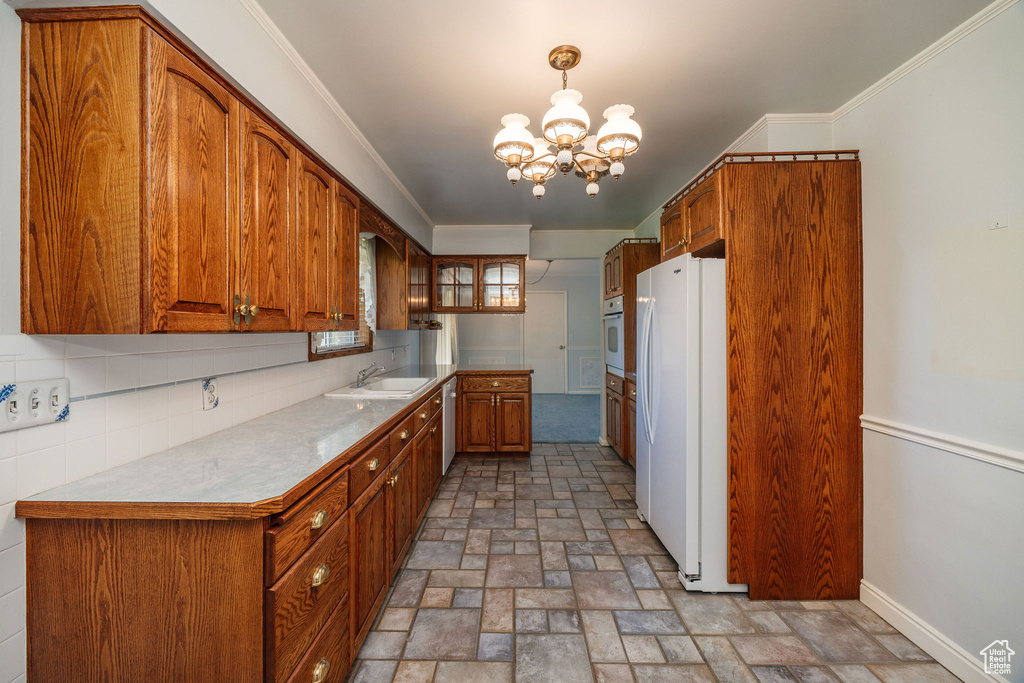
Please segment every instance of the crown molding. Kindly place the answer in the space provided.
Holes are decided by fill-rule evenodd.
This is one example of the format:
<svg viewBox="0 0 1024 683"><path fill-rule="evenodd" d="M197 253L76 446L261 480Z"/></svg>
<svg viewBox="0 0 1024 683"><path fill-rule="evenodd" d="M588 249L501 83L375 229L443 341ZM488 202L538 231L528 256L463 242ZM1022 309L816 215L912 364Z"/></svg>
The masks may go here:
<svg viewBox="0 0 1024 683"><path fill-rule="evenodd" d="M432 229L435 223L398 178L315 73L256 0L239 0L240 3L287 57L300 74L356 139L394 185Z"/></svg>
<svg viewBox="0 0 1024 683"><path fill-rule="evenodd" d="M434 225L434 230L471 230L475 231L486 230L520 230L531 231L533 226L529 224L519 225L483 224L479 225Z"/></svg>
<svg viewBox="0 0 1024 683"><path fill-rule="evenodd" d="M885 90L973 32L1019 2L1021 0L997 0L928 47L924 50L837 109L832 113L832 122L836 121L848 114L858 107Z"/></svg>

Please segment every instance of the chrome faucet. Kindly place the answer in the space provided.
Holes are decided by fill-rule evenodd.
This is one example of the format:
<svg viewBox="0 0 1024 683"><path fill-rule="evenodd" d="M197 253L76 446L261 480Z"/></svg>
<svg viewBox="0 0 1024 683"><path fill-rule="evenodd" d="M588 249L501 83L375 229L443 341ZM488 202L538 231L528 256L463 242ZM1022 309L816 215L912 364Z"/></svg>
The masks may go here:
<svg viewBox="0 0 1024 683"><path fill-rule="evenodd" d="M356 388L366 385L367 379L378 372L382 372L386 370L385 366L379 365L375 362L372 362L370 366L359 371L357 377Z"/></svg>

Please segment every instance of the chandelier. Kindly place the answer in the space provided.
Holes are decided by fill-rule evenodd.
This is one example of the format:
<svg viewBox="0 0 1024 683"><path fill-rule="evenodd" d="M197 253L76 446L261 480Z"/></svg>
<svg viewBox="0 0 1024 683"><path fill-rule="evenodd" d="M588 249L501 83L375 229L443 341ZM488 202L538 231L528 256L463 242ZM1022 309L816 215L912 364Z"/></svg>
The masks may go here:
<svg viewBox="0 0 1024 683"><path fill-rule="evenodd" d="M571 169L579 177L587 181L586 191L592 199L599 191L599 179L609 173L617 180L625 170L623 159L637 151L642 137L640 126L630 118L636 110L628 104L618 104L607 108L602 115L606 120L595 136L589 135L590 117L580 104L583 98L579 91L567 88L567 71L580 63L581 53L575 46L565 45L554 48L549 54L548 62L553 68L562 72L562 88L551 96L551 107L542 119L542 137L535 138L528 130L530 119L524 115L515 113L501 117L503 128L494 138L494 155L508 167L506 175L513 185L524 177L534 182L533 193L539 200L545 193L545 183L560 170L566 176Z"/></svg>

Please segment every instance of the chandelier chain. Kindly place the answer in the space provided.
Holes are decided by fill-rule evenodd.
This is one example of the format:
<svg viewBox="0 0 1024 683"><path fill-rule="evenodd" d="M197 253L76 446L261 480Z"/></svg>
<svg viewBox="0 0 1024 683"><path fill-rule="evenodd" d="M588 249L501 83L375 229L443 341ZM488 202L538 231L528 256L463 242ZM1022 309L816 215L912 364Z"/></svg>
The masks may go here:
<svg viewBox="0 0 1024 683"><path fill-rule="evenodd" d="M562 71L562 88L563 90L567 89L567 71L563 70Z"/></svg>

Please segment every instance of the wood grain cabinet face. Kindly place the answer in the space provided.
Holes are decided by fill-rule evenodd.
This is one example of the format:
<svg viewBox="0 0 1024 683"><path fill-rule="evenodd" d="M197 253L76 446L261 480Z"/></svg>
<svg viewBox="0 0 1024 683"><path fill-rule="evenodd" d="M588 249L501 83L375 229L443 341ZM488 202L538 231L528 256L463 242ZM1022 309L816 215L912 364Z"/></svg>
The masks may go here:
<svg viewBox="0 0 1024 683"><path fill-rule="evenodd" d="M495 452L528 452L532 449L531 436L530 394L526 393L497 393L496 398L496 413Z"/></svg>
<svg viewBox="0 0 1024 683"><path fill-rule="evenodd" d="M523 258L487 257L478 260L479 285L478 296L479 312L525 312L524 284L523 279L525 262Z"/></svg>
<svg viewBox="0 0 1024 683"><path fill-rule="evenodd" d="M622 295L623 293L623 275L622 252L620 248L605 256L605 273L604 298L606 299Z"/></svg>
<svg viewBox="0 0 1024 683"><path fill-rule="evenodd" d="M258 313L248 324L243 320L241 328L262 331L287 331L295 328L295 300L292 287L295 264L295 238L296 192L299 155L289 141L261 117L247 108L242 114L241 152L241 297L258 306Z"/></svg>
<svg viewBox="0 0 1024 683"><path fill-rule="evenodd" d="M390 560L392 574L396 573L401 567L415 531L417 484L414 472L413 448L410 444L395 460L387 474L389 526L391 555Z"/></svg>
<svg viewBox="0 0 1024 683"><path fill-rule="evenodd" d="M337 294L338 276L341 264L334 252L338 247L339 237L336 233L336 223L332 206L333 192L332 179L325 169L304 155L299 154L296 198L297 202L297 215L296 219L298 323L300 330L317 331L335 329L335 315L339 302Z"/></svg>
<svg viewBox="0 0 1024 683"><path fill-rule="evenodd" d="M682 204L678 203L664 212L661 218L661 260L665 261L687 252L687 237L682 217Z"/></svg>
<svg viewBox="0 0 1024 683"><path fill-rule="evenodd" d="M623 430L624 434L623 443L624 459L635 468L636 461L637 417L636 383L631 380L627 380L626 403L624 411L624 419L625 425Z"/></svg>
<svg viewBox="0 0 1024 683"><path fill-rule="evenodd" d="M151 229L145 230L149 279L149 330L184 331L227 331L233 328L233 294L237 291L238 203L235 191L238 181L238 129L239 103L203 70L154 33L147 31L149 64L148 177Z"/></svg>
<svg viewBox="0 0 1024 683"><path fill-rule="evenodd" d="M519 313L525 312L524 276L525 270L525 256L434 256L432 262L431 309L435 312L462 312Z"/></svg>
<svg viewBox="0 0 1024 683"><path fill-rule="evenodd" d="M335 179L332 186L334 197L334 232L336 239L333 258L336 265L336 278L332 280L331 300L336 300L342 317L334 329L345 330L358 329L359 295L359 220L360 202L358 196Z"/></svg>
<svg viewBox="0 0 1024 683"><path fill-rule="evenodd" d="M432 280L433 312L474 312L478 307L477 284L479 277L477 259L470 257L462 258L434 257L432 269Z"/></svg>
<svg viewBox="0 0 1024 683"><path fill-rule="evenodd" d="M409 268L408 302L409 312L409 329L424 329L430 317L430 278L431 262L429 254L410 240L408 248Z"/></svg>
<svg viewBox="0 0 1024 683"><path fill-rule="evenodd" d="M350 555L351 577L350 585L351 629L355 652L368 631L374 615L382 600L390 580L391 568L387 529L387 500L386 483L383 473L349 509L350 525Z"/></svg>
<svg viewBox="0 0 1024 683"><path fill-rule="evenodd" d="M495 419L496 421L494 395L489 393L462 393L459 399L460 403L459 430L461 434L461 445L460 450L468 452L494 452Z"/></svg>
<svg viewBox="0 0 1024 683"><path fill-rule="evenodd" d="M685 250L700 255L701 250L709 247L724 238L723 221L724 223L723 208L724 195L723 186L726 170L721 168L710 176L682 199L687 246Z"/></svg>

